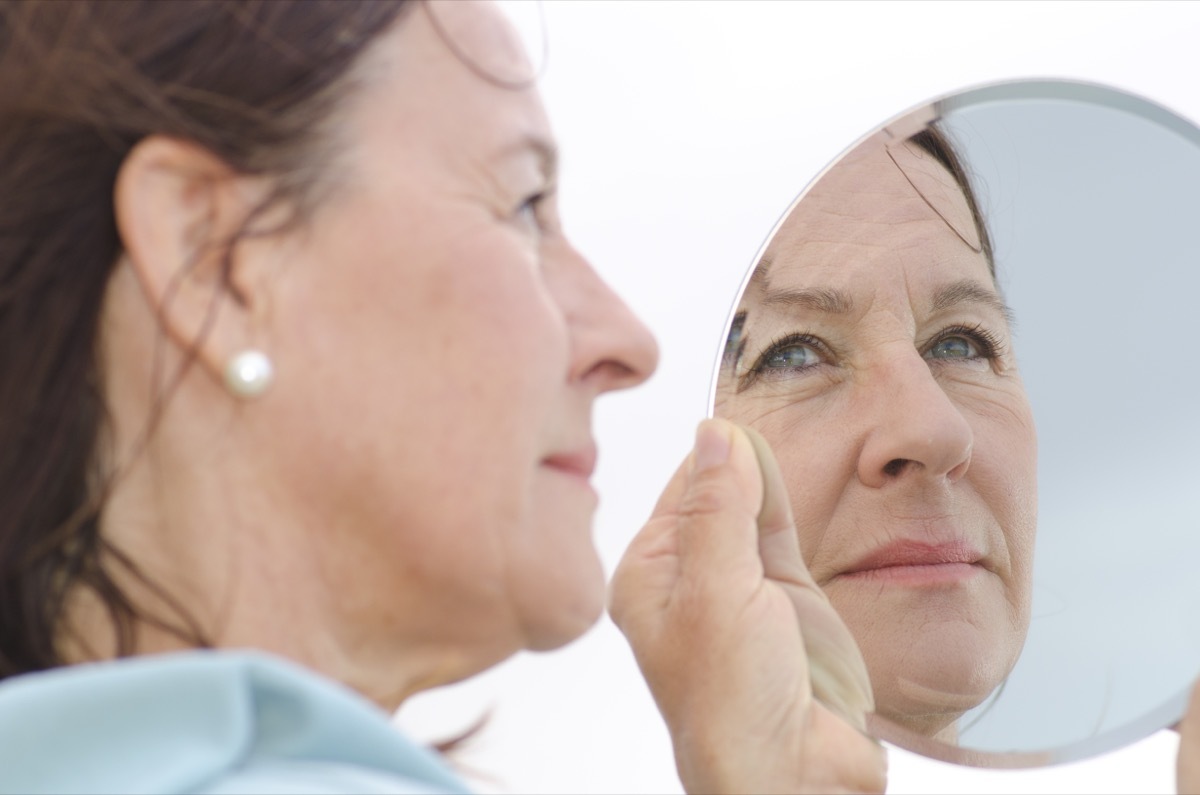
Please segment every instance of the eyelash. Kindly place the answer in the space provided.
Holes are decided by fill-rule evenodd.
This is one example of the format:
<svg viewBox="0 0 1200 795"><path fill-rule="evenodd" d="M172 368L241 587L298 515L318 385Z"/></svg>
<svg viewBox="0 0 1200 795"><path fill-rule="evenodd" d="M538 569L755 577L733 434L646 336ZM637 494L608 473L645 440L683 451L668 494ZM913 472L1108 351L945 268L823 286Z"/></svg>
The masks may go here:
<svg viewBox="0 0 1200 795"><path fill-rule="evenodd" d="M969 338L976 343L979 349L979 356L970 358L992 361L1002 356L1006 350L1004 341L1000 336L980 324L976 324L968 326L958 325L945 329L926 346L926 351L950 337L960 336Z"/></svg>
<svg viewBox="0 0 1200 795"><path fill-rule="evenodd" d="M771 370L799 372L819 367L823 362L795 368L770 368L765 365L770 357L789 348L802 345L810 347L820 354L828 354L829 348L818 338L806 333L789 333L773 340L759 355L754 363L738 380L738 392L743 391L751 386ZM992 361L1003 355L1005 348L1004 341L987 327L977 324L969 326L959 325L949 327L943 330L924 347L927 351L949 338L959 336L968 338L978 347L979 355L970 359ZM929 361L942 363L947 360L934 359ZM738 350L737 360L740 360L742 351Z"/></svg>
<svg viewBox="0 0 1200 795"><path fill-rule="evenodd" d="M540 233L550 232L549 225L544 220L542 212L542 206L551 196L551 190L541 190L526 197L518 206L514 214L515 218L521 218L527 213L532 223Z"/></svg>
<svg viewBox="0 0 1200 795"><path fill-rule="evenodd" d="M766 363L770 357L789 348L802 345L810 347L821 353L827 353L829 349L822 341L812 335L804 333L790 333L774 339L759 355L752 366L739 378L738 388L739 392L748 388L764 376L771 370L785 370L785 368L767 368ZM820 363L793 369L799 371L811 369L820 365Z"/></svg>

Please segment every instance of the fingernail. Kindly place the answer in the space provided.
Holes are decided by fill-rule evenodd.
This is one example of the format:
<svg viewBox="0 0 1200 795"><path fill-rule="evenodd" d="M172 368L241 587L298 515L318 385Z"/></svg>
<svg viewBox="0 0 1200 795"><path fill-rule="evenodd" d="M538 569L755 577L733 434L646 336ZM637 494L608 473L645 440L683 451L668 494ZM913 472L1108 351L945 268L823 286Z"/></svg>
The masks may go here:
<svg viewBox="0 0 1200 795"><path fill-rule="evenodd" d="M706 420L698 426L696 438L692 469L692 473L696 474L724 464L728 459L730 451L730 442L729 433L721 423L711 420Z"/></svg>

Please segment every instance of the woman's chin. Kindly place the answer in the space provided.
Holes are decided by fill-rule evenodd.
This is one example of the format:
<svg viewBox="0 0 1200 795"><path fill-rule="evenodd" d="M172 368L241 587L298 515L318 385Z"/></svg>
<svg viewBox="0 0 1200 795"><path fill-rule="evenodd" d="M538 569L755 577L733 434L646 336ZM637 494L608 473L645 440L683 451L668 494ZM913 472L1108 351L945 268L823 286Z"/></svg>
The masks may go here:
<svg viewBox="0 0 1200 795"><path fill-rule="evenodd" d="M527 634L526 649L532 651L551 651L567 645L581 637L596 624L603 613L603 601L601 599L594 610L580 611L569 616L564 615L552 623L545 623L530 630Z"/></svg>
<svg viewBox="0 0 1200 795"><path fill-rule="evenodd" d="M581 637L595 625L604 613L607 591L603 570L598 559L588 572L581 571L567 581L559 577L552 587L540 589L538 594L531 594L524 611L525 648L532 651L550 651L571 643Z"/></svg>

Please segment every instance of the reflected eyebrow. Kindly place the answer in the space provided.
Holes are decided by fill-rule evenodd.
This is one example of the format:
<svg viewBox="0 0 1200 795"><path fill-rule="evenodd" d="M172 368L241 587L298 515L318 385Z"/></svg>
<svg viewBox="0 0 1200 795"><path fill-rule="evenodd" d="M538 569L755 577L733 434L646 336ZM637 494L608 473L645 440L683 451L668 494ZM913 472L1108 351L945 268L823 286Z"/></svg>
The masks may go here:
<svg viewBox="0 0 1200 795"><path fill-rule="evenodd" d="M764 255L755 267L748 286L757 284L762 296L761 301L766 306L797 307L830 314L846 314L853 311L854 302L850 295L839 290L819 288L803 289L776 288L771 286L770 271L774 261L770 255Z"/></svg>
<svg viewBox="0 0 1200 795"><path fill-rule="evenodd" d="M943 311L965 303L972 304L980 304L990 307L999 313L1011 327L1014 322L1014 316L1012 311L999 295L995 291L970 280L962 280L940 288L935 292L931 306L931 312Z"/></svg>
<svg viewBox="0 0 1200 795"><path fill-rule="evenodd" d="M829 314L847 314L853 311L854 302L849 294L833 289L775 289L767 288L762 300L765 305L781 305L791 307L798 307Z"/></svg>

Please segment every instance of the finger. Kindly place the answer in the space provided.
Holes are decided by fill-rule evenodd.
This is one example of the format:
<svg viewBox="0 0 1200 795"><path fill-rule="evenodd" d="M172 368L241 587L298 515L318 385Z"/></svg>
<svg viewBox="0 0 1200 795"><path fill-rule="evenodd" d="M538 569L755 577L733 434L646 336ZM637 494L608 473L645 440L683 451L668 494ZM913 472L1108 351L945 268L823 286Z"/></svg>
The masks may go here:
<svg viewBox="0 0 1200 795"><path fill-rule="evenodd" d="M809 659L811 684L814 697L828 708L861 730L865 730L866 713L874 709L873 694L865 662L852 635L825 595L816 584L803 561L784 476L767 441L752 428L742 428L754 448L763 479L762 505L758 516L760 552L766 576L793 584L789 592L796 610Z"/></svg>
<svg viewBox="0 0 1200 795"><path fill-rule="evenodd" d="M817 589L803 560L798 533L795 526L786 481L768 442L754 428L740 427L753 447L763 484L763 492L758 517L759 543L765 574L773 579L805 585Z"/></svg>
<svg viewBox="0 0 1200 795"><path fill-rule="evenodd" d="M1177 760L1177 792L1182 793L1200 793L1200 681L1192 689L1186 713L1178 725L1180 739Z"/></svg>
<svg viewBox="0 0 1200 795"><path fill-rule="evenodd" d="M866 730L866 715L874 710L873 692L865 663L856 642L842 620L827 600L815 598L810 591L802 591L793 598L808 657L809 673L813 697L862 732Z"/></svg>
<svg viewBox="0 0 1200 795"><path fill-rule="evenodd" d="M740 583L747 587L756 587L762 578L762 562L758 551L756 518L761 505L762 481L755 453L747 437L731 423L720 419L707 419L699 424L688 483L679 505L678 520L681 576L700 587L712 586L727 589L730 583Z"/></svg>

